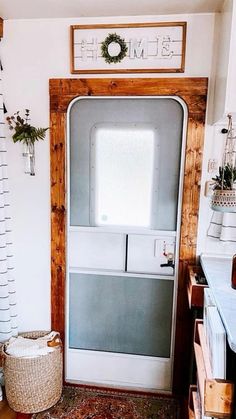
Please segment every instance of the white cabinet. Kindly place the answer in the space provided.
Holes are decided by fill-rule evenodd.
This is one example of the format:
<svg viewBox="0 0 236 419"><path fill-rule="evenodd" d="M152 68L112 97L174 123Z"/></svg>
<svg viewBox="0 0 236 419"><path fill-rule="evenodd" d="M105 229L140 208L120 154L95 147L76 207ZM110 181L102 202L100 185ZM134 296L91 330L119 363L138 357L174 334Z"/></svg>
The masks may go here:
<svg viewBox="0 0 236 419"><path fill-rule="evenodd" d="M213 78L215 78L215 87L213 107L213 123L215 123L225 119L225 118L229 112L236 118L236 84L235 82L236 66L236 0L226 0L223 5L222 11L216 16L215 39L215 46L213 68Z"/></svg>

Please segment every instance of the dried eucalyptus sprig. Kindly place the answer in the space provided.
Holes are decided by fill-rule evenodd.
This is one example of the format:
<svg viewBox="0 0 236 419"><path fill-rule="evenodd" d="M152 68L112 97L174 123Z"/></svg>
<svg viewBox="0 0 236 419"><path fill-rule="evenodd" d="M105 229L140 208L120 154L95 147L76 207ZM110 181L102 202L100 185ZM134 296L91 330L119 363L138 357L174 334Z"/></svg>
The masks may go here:
<svg viewBox="0 0 236 419"><path fill-rule="evenodd" d="M29 109L25 109L24 117L20 116L20 112L18 111L11 116L9 116L6 118L10 131L14 130L15 131L12 137L14 143L19 142L25 143L27 145L36 143L34 141L44 140L46 135L47 128L37 128L33 126L29 123L30 119L30 113Z"/></svg>

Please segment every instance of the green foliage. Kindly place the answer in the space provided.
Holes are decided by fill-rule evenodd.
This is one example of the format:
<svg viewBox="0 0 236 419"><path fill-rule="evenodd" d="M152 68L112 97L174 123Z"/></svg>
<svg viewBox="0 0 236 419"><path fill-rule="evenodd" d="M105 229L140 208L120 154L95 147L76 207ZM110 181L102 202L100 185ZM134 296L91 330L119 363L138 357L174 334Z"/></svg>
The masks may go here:
<svg viewBox="0 0 236 419"><path fill-rule="evenodd" d="M37 128L33 126L29 123L30 119L30 111L27 109L25 109L25 118L21 117L19 111L12 116L8 116L6 119L10 130L14 130L12 137L14 143L21 142L26 144L35 143L35 141L44 140L46 135L47 128Z"/></svg>
<svg viewBox="0 0 236 419"><path fill-rule="evenodd" d="M219 167L219 174L215 176L216 177L211 179L215 182L214 189L220 190L221 189L225 190L229 190L233 189L233 185L236 181L236 168L229 164L227 164L223 167Z"/></svg>
<svg viewBox="0 0 236 419"><path fill-rule="evenodd" d="M102 43L101 48L102 56L108 64L114 63L117 63L121 61L126 56L128 49L126 45L125 40L115 33L111 33L113 34L108 34L108 35ZM119 54L116 56L110 56L108 50L109 44L113 42L119 44L121 49Z"/></svg>

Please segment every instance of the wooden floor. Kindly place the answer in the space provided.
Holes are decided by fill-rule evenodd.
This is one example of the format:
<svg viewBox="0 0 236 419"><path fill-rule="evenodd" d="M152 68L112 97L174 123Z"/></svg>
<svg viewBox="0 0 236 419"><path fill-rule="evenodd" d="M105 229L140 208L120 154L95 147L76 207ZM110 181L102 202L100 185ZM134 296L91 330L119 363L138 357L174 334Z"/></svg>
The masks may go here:
<svg viewBox="0 0 236 419"><path fill-rule="evenodd" d="M1 401L0 402L0 419L28 419L32 416L30 415L17 413L12 410L8 405L7 401L5 400Z"/></svg>
<svg viewBox="0 0 236 419"><path fill-rule="evenodd" d="M0 402L0 419L15 419L17 418L17 414L11 410L6 401L5 400Z"/></svg>

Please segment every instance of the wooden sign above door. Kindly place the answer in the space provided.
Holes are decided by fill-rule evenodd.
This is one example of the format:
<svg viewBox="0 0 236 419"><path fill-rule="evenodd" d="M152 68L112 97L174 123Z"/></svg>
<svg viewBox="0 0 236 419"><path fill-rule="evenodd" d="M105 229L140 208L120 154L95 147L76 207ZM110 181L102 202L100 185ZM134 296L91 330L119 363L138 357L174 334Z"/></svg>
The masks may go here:
<svg viewBox="0 0 236 419"><path fill-rule="evenodd" d="M184 72L185 60L186 34L186 22L164 22L162 23L151 23L95 25L75 25L71 26L71 73L76 74L93 73L173 73Z"/></svg>

